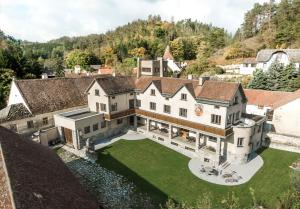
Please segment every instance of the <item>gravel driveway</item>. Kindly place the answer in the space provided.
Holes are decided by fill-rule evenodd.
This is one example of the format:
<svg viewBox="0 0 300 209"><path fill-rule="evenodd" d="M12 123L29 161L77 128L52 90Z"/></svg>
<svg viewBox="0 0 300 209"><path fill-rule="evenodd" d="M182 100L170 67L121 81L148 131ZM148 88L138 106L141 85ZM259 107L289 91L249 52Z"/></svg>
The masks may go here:
<svg viewBox="0 0 300 209"><path fill-rule="evenodd" d="M89 162L70 153L62 149L57 152L60 157L74 174L86 188L89 192L95 196L107 209L120 209L143 208L150 209L155 208L151 201L150 197L144 193L137 192L136 187L132 182L130 182L122 176L106 169L102 167L98 164Z"/></svg>

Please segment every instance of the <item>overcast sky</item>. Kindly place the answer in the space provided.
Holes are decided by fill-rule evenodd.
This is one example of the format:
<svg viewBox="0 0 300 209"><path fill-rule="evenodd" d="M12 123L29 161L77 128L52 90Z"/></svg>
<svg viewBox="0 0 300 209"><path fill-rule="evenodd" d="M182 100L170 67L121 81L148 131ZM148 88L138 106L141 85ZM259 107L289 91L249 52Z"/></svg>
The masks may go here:
<svg viewBox="0 0 300 209"><path fill-rule="evenodd" d="M171 20L172 16L176 20L189 18L218 26L223 27L230 32L235 32L242 22L244 14L247 10L250 10L255 2L264 2L267 0L0 0L0 29L6 33L20 39L32 41L46 41L64 36L72 36L85 35L93 33L102 33L136 19L146 19L149 14L159 14L164 20Z"/></svg>

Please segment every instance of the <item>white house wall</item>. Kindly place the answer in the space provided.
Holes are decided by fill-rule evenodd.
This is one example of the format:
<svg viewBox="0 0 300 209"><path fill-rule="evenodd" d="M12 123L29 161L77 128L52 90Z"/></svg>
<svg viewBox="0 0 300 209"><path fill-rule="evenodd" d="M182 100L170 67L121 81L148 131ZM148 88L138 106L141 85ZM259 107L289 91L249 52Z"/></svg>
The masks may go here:
<svg viewBox="0 0 300 209"><path fill-rule="evenodd" d="M300 137L300 98L298 99L293 101L274 110L273 121L273 123L276 133L288 135L292 135Z"/></svg>
<svg viewBox="0 0 300 209"><path fill-rule="evenodd" d="M9 97L8 102L8 106L10 105L22 103L27 109L31 112L20 91L15 82L16 81L12 81Z"/></svg>
<svg viewBox="0 0 300 209"><path fill-rule="evenodd" d="M154 84L151 84L144 93L137 94L137 99L141 100L141 105L140 109L152 112L156 112L156 113L169 116L186 120L198 123L206 124L214 127L221 128L225 128L226 107L221 107L215 110L214 105L200 104L203 106L203 115L198 117L195 113L195 109L196 105L199 105L187 89L188 88L184 87L175 95L167 100L166 98L162 96ZM219 125L215 124L211 124L211 114L221 115L221 124ZM179 117L179 108L183 108L187 109L187 117ZM171 114L164 113L163 109L165 105L171 105ZM156 103L156 111L150 110L150 102ZM187 95L187 100L185 101L181 100L181 94L183 93ZM151 96L151 89L155 89L156 94L155 96Z"/></svg>

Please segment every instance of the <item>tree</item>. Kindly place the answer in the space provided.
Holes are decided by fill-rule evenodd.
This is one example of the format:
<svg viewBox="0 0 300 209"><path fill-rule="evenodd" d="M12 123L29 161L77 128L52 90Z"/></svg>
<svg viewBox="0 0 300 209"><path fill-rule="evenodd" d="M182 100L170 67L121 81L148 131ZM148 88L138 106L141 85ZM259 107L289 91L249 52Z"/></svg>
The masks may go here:
<svg viewBox="0 0 300 209"><path fill-rule="evenodd" d="M6 69L0 68L0 109L4 108L6 105L6 101L5 101L7 98L10 90L10 86L12 79L15 75L14 71L10 69Z"/></svg>
<svg viewBox="0 0 300 209"><path fill-rule="evenodd" d="M44 68L48 70L52 70L54 71L56 76L58 77L62 77L64 76L64 72L63 61L61 58L51 58L53 59L49 59L45 60L44 64Z"/></svg>
<svg viewBox="0 0 300 209"><path fill-rule="evenodd" d="M66 56L65 60L67 67L72 68L74 68L75 65L80 65L83 69L88 70L89 70L89 65L95 64L99 64L100 61L97 58L93 53L79 50L73 50Z"/></svg>
<svg viewBox="0 0 300 209"><path fill-rule="evenodd" d="M136 59L132 58L127 58L122 61L124 62L118 62L116 66L116 73L118 73L128 75L132 75L133 71L133 68L137 66L137 62Z"/></svg>
<svg viewBox="0 0 300 209"><path fill-rule="evenodd" d="M130 56L137 58L139 57L140 58L144 58L146 54L146 49L142 47L138 47L140 48L135 48L131 50L128 51L130 52L128 52Z"/></svg>
<svg viewBox="0 0 300 209"><path fill-rule="evenodd" d="M253 78L250 82L248 86L248 88L257 89L262 89L266 90L268 89L269 81L268 76L262 71L264 70L257 69L253 74Z"/></svg>
<svg viewBox="0 0 300 209"><path fill-rule="evenodd" d="M178 38L170 42L170 47L175 60L183 61L184 59L184 44L182 39L180 38Z"/></svg>

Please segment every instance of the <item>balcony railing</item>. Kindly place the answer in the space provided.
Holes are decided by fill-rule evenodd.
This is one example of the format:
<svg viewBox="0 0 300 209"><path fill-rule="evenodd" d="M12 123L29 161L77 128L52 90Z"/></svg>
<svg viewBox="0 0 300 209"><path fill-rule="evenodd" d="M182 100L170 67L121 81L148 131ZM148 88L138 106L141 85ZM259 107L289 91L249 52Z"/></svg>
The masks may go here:
<svg viewBox="0 0 300 209"><path fill-rule="evenodd" d="M170 123L185 127L188 127L194 129L199 130L221 136L226 136L230 135L233 131L232 127L225 129L218 128L206 125L193 122L186 120L160 114L143 110L139 109L133 109L133 108L124 111L112 114L105 114L104 116L106 120L111 120L119 118L125 117L136 114L139 115Z"/></svg>

